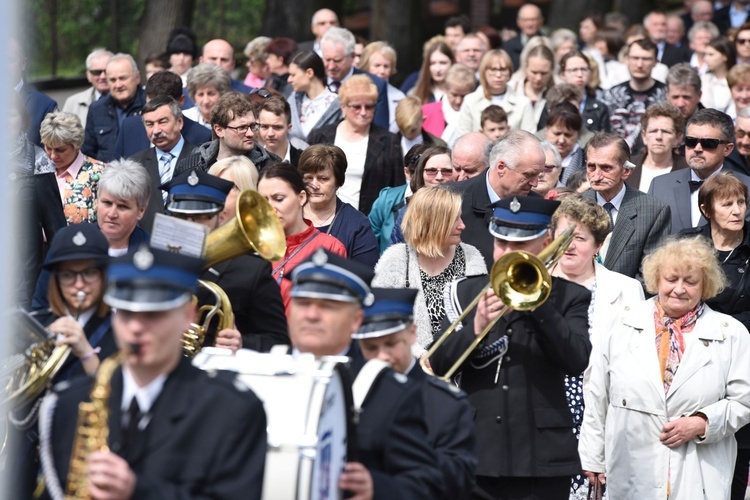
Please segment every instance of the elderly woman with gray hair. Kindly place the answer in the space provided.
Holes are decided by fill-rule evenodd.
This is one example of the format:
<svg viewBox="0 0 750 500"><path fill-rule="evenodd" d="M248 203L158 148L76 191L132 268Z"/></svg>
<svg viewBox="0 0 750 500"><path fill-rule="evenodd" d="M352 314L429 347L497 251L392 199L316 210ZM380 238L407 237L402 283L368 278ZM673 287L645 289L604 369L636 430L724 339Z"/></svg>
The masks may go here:
<svg viewBox="0 0 750 500"><path fill-rule="evenodd" d="M715 311L705 303L724 289L727 281L713 247L703 236L669 241L644 259L643 274L647 291L656 295L649 300L624 306L612 328L599 332L599 339L594 344L584 384L585 409L579 444L579 452L583 469L590 482L606 483L609 497L648 499L680 498L729 499L737 446L734 434L750 421L750 339L746 328L731 316Z"/></svg>
<svg viewBox="0 0 750 500"><path fill-rule="evenodd" d="M54 112L48 114L41 123L40 132L45 152L54 165L57 183L67 224L74 224L84 222L96 222L95 202L98 182L105 167L104 163L83 154L81 148L84 141L84 129L79 118L75 114L64 112Z"/></svg>
<svg viewBox="0 0 750 500"><path fill-rule="evenodd" d="M187 80L187 94L196 105L183 111L182 115L211 130L210 118L212 110L222 95L231 90L231 78L225 70L213 63L204 63L192 68Z"/></svg>

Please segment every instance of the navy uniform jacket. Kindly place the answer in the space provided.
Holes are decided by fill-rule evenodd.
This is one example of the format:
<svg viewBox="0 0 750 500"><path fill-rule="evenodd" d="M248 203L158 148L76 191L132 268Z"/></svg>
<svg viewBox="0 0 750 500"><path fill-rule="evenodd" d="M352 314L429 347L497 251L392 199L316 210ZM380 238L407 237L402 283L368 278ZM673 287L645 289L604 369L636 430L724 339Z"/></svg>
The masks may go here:
<svg viewBox="0 0 750 500"><path fill-rule="evenodd" d="M153 147L146 133L144 124L141 116L128 116L123 122L122 126L118 132L115 144L115 159L127 158L141 151L151 148ZM183 116L183 127L181 133L187 143L191 143L191 148L186 152L189 154L195 146L212 140L212 134L211 130L186 117Z"/></svg>
<svg viewBox="0 0 750 500"><path fill-rule="evenodd" d="M465 393L453 385L426 374L416 363L408 373L408 377L423 384L423 395L430 448L434 451L446 487L441 498L451 500L468 499L471 495L474 486L477 463L477 450L476 433L474 425L474 412Z"/></svg>
<svg viewBox="0 0 750 500"><path fill-rule="evenodd" d="M116 107L117 105L112 96L108 94L91 105L88 112L85 130L85 140L81 149L85 155L106 163L116 159L115 146L120 127ZM124 111L126 116L140 115L141 110L146 102L145 90L139 86L133 99Z"/></svg>
<svg viewBox="0 0 750 500"><path fill-rule="evenodd" d="M428 443L428 431L425 419L422 384L386 368L375 381L362 404L357 433L358 456L354 459L367 467L373 479L374 491L374 500L440 498L445 491L443 476L435 463L434 452Z"/></svg>
<svg viewBox="0 0 750 500"><path fill-rule="evenodd" d="M160 394L149 412L150 421L136 443L127 443L128 462L137 477L133 499L226 498L261 499L267 442L265 411L259 399L249 390L242 392L223 374L213 377L191 365L187 358L182 358L179 365L168 377ZM51 426L52 453L57 474L64 489L77 425L79 402L88 401L92 383L90 377L73 381L70 386L60 391ZM109 404L109 445L112 452L124 455L121 402L123 386L122 370L118 369L112 377Z"/></svg>
<svg viewBox="0 0 750 500"><path fill-rule="evenodd" d="M503 358L498 383L494 382L498 364L496 357L479 361L473 353L461 368L460 383L474 409L479 446L477 475L493 477L548 477L571 476L581 472L576 439L573 433L573 422L566 398L565 375L579 375L587 366L591 347L588 331L588 311L591 294L582 286L554 277L549 299L531 313L514 311L499 320L479 347L484 347L508 335L509 347ZM473 329L474 311L468 315L463 327L447 339L430 361L435 373L444 374L475 337ZM447 310L445 326L487 285L487 276L479 276L453 282L450 290L457 299L446 305Z"/></svg>
<svg viewBox="0 0 750 500"><path fill-rule="evenodd" d="M285 312L278 283L272 276L270 263L257 256L251 255L242 255L219 263L204 272L200 278L218 284L227 295L232 305L237 330L242 334L243 347L262 352L268 352L273 345L282 344L289 344L289 340ZM203 306L209 296L207 292L201 289L198 302ZM209 345L213 343L213 339L207 339Z"/></svg>

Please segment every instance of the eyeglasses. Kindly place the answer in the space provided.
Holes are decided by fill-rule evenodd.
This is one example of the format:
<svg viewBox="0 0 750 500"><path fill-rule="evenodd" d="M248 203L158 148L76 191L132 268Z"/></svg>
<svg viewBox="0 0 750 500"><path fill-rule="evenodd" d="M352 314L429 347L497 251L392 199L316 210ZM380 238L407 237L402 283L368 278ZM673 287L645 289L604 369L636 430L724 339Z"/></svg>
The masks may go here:
<svg viewBox="0 0 750 500"><path fill-rule="evenodd" d="M570 74L589 74L591 71L591 69L587 67L581 67L579 68L569 68L565 69L565 73Z"/></svg>
<svg viewBox="0 0 750 500"><path fill-rule="evenodd" d="M736 129L735 132L735 137L738 139L742 139L749 135L750 135L750 132L740 129Z"/></svg>
<svg viewBox="0 0 750 500"><path fill-rule="evenodd" d="M739 45L744 45L750 43L750 39L741 38L737 38L739 39L736 39L735 43Z"/></svg>
<svg viewBox="0 0 750 500"><path fill-rule="evenodd" d="M78 271L66 270L55 272L56 276L59 283L66 286L75 284L79 275L82 278L83 282L89 284L95 283L101 279L101 272L100 268L93 267Z"/></svg>
<svg viewBox="0 0 750 500"><path fill-rule="evenodd" d="M355 111L360 111L364 110L369 112L374 110L376 106L375 104L363 104L359 105L347 104L347 107Z"/></svg>
<svg viewBox="0 0 750 500"><path fill-rule="evenodd" d="M686 147L694 149L699 143L704 150L712 150L716 149L719 145L728 143L729 142L721 139L709 138L699 138L688 136L684 138Z"/></svg>
<svg viewBox="0 0 750 500"><path fill-rule="evenodd" d="M501 75L509 75L510 73L510 69L508 68L495 68L491 67L486 69L486 72Z"/></svg>
<svg viewBox="0 0 750 500"><path fill-rule="evenodd" d="M425 176L430 177L435 177L439 171L443 177L452 177L453 173L453 168L445 168L441 169L433 168L427 168L423 171Z"/></svg>
<svg viewBox="0 0 750 500"><path fill-rule="evenodd" d="M104 69L88 69L89 74L90 73L94 76L100 76L101 74L105 73L106 70Z"/></svg>
<svg viewBox="0 0 750 500"><path fill-rule="evenodd" d="M260 128L260 124L256 122L252 124L233 127L229 126L223 127L233 131L238 134L243 135L247 133L248 129L252 130L253 132L257 132Z"/></svg>

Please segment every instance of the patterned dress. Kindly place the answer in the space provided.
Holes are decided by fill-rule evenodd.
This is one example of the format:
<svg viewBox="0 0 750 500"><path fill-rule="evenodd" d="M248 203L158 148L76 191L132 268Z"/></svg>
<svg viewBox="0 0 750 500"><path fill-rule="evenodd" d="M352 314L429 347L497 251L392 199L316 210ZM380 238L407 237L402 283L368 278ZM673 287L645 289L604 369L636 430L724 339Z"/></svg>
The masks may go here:
<svg viewBox="0 0 750 500"><path fill-rule="evenodd" d="M420 276L424 295L430 319L433 335L439 335L441 331L441 324L442 320L445 315L444 296L445 287L453 281L466 275L466 261L464 252L460 245L457 245L453 259L450 263L442 272L435 276L428 276L420 267Z"/></svg>
<svg viewBox="0 0 750 500"><path fill-rule="evenodd" d="M96 195L98 183L106 164L95 159L84 156L83 163L75 179L66 173L68 177L65 181L65 187L62 197L63 209L68 225L86 222L93 223L97 221L96 210Z"/></svg>

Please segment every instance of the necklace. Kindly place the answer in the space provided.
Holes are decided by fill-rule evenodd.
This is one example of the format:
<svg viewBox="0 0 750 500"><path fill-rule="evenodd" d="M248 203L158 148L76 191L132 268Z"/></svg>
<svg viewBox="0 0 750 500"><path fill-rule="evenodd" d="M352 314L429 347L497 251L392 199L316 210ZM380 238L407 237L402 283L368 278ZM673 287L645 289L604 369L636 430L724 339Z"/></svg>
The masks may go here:
<svg viewBox="0 0 750 500"><path fill-rule="evenodd" d="M336 206L334 205L333 209L329 214L324 217L319 217L312 208L310 209L309 214L314 226L318 227L326 225L331 222L334 217L336 213Z"/></svg>

